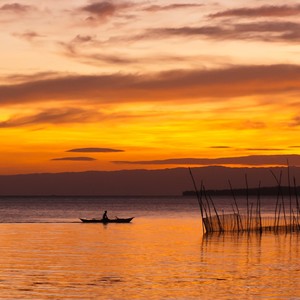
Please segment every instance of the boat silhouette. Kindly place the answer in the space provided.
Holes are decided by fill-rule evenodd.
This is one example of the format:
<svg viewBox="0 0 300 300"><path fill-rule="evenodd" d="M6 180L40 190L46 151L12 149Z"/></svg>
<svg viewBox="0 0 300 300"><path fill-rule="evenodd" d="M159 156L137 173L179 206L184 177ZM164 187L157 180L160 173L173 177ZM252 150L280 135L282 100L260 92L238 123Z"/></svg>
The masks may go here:
<svg viewBox="0 0 300 300"><path fill-rule="evenodd" d="M84 223L101 223L105 224L110 223L130 223L134 217L128 218L120 218L116 217L115 219L98 219L94 218L90 219L84 218L80 218L80 220Z"/></svg>

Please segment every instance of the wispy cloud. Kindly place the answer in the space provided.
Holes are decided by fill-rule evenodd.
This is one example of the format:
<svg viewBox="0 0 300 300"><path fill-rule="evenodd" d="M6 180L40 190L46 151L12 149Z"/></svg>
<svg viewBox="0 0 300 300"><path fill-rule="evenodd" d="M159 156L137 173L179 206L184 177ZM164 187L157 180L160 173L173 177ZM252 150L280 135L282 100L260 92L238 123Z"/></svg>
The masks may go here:
<svg viewBox="0 0 300 300"><path fill-rule="evenodd" d="M115 149L107 148L74 148L76 149L72 149L65 151L68 152L75 152L92 153L102 153L119 152L124 152L124 150Z"/></svg>
<svg viewBox="0 0 300 300"><path fill-rule="evenodd" d="M271 42L294 42L300 40L300 23L292 22L270 21L264 22L255 22L226 24L196 27L192 27L160 28L148 30L146 34L139 38L179 37L177 36L189 37L202 36L211 39L216 39L220 40L229 39L233 40L238 39L261 40Z"/></svg>
<svg viewBox="0 0 300 300"><path fill-rule="evenodd" d="M111 2L107 1L102 1L100 2L96 2L85 6L80 9L83 11L88 12L95 16L96 16L100 18L105 18L105 17L113 15L116 11L117 10L117 6Z"/></svg>
<svg viewBox="0 0 300 300"><path fill-rule="evenodd" d="M104 51L105 47L109 45L111 41L102 41L93 35L81 35L79 34L69 41L61 41L57 43L63 49L62 54L69 59L71 58L81 63L95 66L112 65L116 65L120 66L125 65L134 65L147 64L150 62L159 64L166 63L188 63L192 64L196 61L215 61L228 62L228 57L207 55L186 56L182 55L164 54L162 52L154 53L150 56L136 55L129 55L123 48L113 51ZM124 44L128 44L128 37L116 37L112 39L114 43ZM133 40L138 39L140 37L133 37Z"/></svg>
<svg viewBox="0 0 300 300"><path fill-rule="evenodd" d="M95 120L95 112L77 108L59 108L57 109L51 109L45 110L36 114L28 116L16 116L12 117L8 120L0 122L0 128L7 128L24 126L28 125L43 124L55 124L70 123L81 122L91 120Z"/></svg>
<svg viewBox="0 0 300 300"><path fill-rule="evenodd" d="M204 4L186 3L176 3L178 4L162 5L154 5L148 6L143 9L145 11L153 12L166 11L178 9L185 9L202 7L203 5Z"/></svg>
<svg viewBox="0 0 300 300"><path fill-rule="evenodd" d="M7 3L1 6L0 7L0 13L1 11L4 12L21 13L26 13L36 9L33 6L21 4L19 3Z"/></svg>
<svg viewBox="0 0 300 300"><path fill-rule="evenodd" d="M95 41L95 37L90 35L82 35L78 34L71 42L71 44L83 44L93 42Z"/></svg>
<svg viewBox="0 0 300 300"><path fill-rule="evenodd" d="M76 60L86 64L96 65L101 64L108 64L110 65L115 64L119 65L122 64L131 64L137 61L137 59L130 58L125 55L116 54L110 53L102 53L98 50L101 49L102 42L98 41L95 36L87 35L78 35L69 42L59 42L58 44L63 47L64 53L63 53L66 57L76 59Z"/></svg>
<svg viewBox="0 0 300 300"><path fill-rule="evenodd" d="M77 47L80 46L84 45L90 46L96 42L95 37L90 35L76 35L71 41L67 42L59 42L59 45L63 46L67 52L68 55L73 54L77 54Z"/></svg>
<svg viewBox="0 0 300 300"><path fill-rule="evenodd" d="M116 2L116 3L112 1L98 1L84 6L79 9L79 11L84 12L89 14L89 15L86 19L87 21L94 22L101 21L105 21L109 18L117 14L121 11L130 7L134 6L134 4L129 2Z"/></svg>
<svg viewBox="0 0 300 300"><path fill-rule="evenodd" d="M165 101L185 99L194 99L198 101L211 97L224 100L233 97L254 95L275 94L290 92L300 92L300 65L259 65L257 66L234 66L227 68L208 70L176 70L149 75L137 74L122 74L118 73L109 75L81 76L67 76L0 86L0 101L1 105L16 103L54 101L82 100L100 103L117 102L142 102Z"/></svg>
<svg viewBox="0 0 300 300"><path fill-rule="evenodd" d="M133 58L130 58L125 56L121 56L116 54L114 55L101 54L97 54L85 55L84 54L77 56L82 62L89 64L95 65L95 64L99 63L103 64L104 63L112 65L114 64L117 65L126 64L124 65L136 63L138 60Z"/></svg>
<svg viewBox="0 0 300 300"><path fill-rule="evenodd" d="M50 159L53 161L94 161L97 159L90 157L62 157L60 158L56 158Z"/></svg>
<svg viewBox="0 0 300 300"><path fill-rule="evenodd" d="M223 146L219 145L221 146L212 146L208 148L215 149L230 149L233 147L227 146Z"/></svg>
<svg viewBox="0 0 300 300"><path fill-rule="evenodd" d="M266 5L264 6L247 8L247 7L232 9L221 11L210 15L210 17L214 18L227 17L256 17L281 17L296 16L300 14L300 5L282 5L278 6L272 5Z"/></svg>
<svg viewBox="0 0 300 300"><path fill-rule="evenodd" d="M23 39L27 40L28 41L32 41L38 38L44 37L44 36L34 31L24 31L26 32L18 33L13 33L13 36Z"/></svg>
<svg viewBox="0 0 300 300"><path fill-rule="evenodd" d="M282 151L287 149L281 148L245 148L245 150L250 151Z"/></svg>
<svg viewBox="0 0 300 300"><path fill-rule="evenodd" d="M207 158L177 158L161 160L137 161L113 161L113 163L120 164L127 164L150 165L206 165L204 166L211 165L278 165L287 166L287 159L291 165L300 165L300 155L254 155L252 156L233 157L219 158L215 158L211 159Z"/></svg>
<svg viewBox="0 0 300 300"><path fill-rule="evenodd" d="M65 74L58 73L56 72L47 71L45 72L41 72L30 74L14 74L6 76L0 77L1 79L5 81L9 81L11 83L23 83L40 80L52 79L62 77L67 75Z"/></svg>
<svg viewBox="0 0 300 300"><path fill-rule="evenodd" d="M125 55L111 54L105 54L93 53L91 54L75 52L73 47L73 58L83 63L93 65L102 65L106 64L111 65L127 65L135 63L140 62L138 59L134 58L126 57Z"/></svg>
<svg viewBox="0 0 300 300"><path fill-rule="evenodd" d="M290 127L296 127L300 126L300 116L295 116L289 124Z"/></svg>

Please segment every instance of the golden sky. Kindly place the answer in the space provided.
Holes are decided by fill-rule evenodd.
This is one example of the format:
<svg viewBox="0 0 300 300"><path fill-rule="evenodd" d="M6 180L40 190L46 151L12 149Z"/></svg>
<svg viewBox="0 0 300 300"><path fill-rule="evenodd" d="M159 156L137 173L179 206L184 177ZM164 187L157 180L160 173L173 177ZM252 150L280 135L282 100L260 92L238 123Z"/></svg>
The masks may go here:
<svg viewBox="0 0 300 300"><path fill-rule="evenodd" d="M290 164L300 164L299 157L289 155L300 154L299 130L300 126L300 1L237 0L197 1L193 0L105 1L78 0L74 1L0 0L1 48L0 83L0 174L102 170L173 167L192 164L201 165L219 164L226 165L263 165L264 155L266 163L277 164L276 158L296 158ZM250 156L249 162L236 160L240 156ZM252 162L253 155L259 155L259 161Z"/></svg>

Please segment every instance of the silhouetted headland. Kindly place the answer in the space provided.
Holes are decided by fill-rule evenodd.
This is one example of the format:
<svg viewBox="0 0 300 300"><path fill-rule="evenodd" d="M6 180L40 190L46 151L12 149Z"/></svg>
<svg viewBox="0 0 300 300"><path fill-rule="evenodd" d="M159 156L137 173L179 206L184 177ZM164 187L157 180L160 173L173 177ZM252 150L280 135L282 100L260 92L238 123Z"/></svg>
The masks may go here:
<svg viewBox="0 0 300 300"><path fill-rule="evenodd" d="M193 190L188 169L184 167L180 168L149 170L140 169L132 170L108 171L89 171L85 172L51 173L28 174L12 175L0 175L0 195L36 195L47 196L51 195L62 196L74 196L85 195L90 196L107 195L122 196L126 195L131 196L149 195L162 196L174 195L179 196L185 191ZM197 184L203 181L208 190L224 190L228 189L228 179L230 179L235 189L243 189L245 185L244 177L246 173L248 177L249 188L256 188L260 179L264 187L273 187L275 183L270 171L271 170L276 174L287 171L285 167L267 168L232 168L217 166L211 166L209 167L198 167L192 168ZM296 167L290 167L291 172L296 178L300 178L300 168ZM282 186L287 186L287 179L283 178Z"/></svg>

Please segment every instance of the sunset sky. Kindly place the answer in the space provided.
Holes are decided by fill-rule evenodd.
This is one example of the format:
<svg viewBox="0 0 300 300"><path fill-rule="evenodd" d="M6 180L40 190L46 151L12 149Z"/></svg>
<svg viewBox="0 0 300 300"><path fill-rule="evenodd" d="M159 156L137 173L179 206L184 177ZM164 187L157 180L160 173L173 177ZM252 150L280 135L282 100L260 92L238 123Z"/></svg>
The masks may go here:
<svg viewBox="0 0 300 300"><path fill-rule="evenodd" d="M230 0L199 1L189 0L102 1L76 0L70 1L0 0L1 46L0 85L0 174L97 170L114 170L143 168L152 169L193 165L273 165L285 163L287 156L291 164L300 165L300 137L300 1Z"/></svg>

